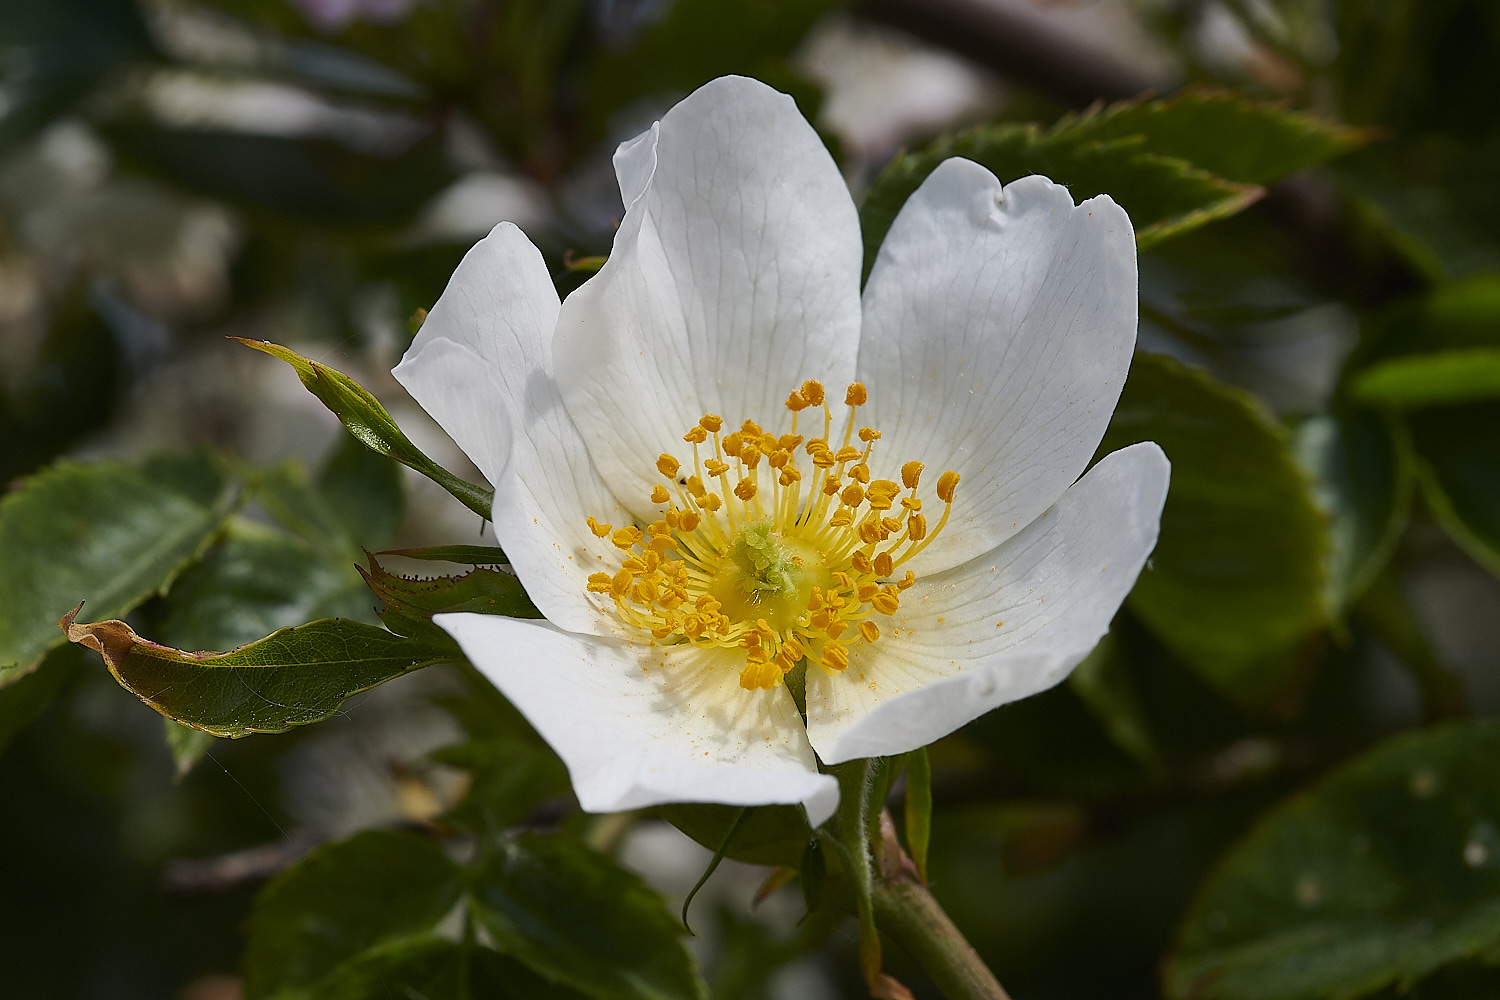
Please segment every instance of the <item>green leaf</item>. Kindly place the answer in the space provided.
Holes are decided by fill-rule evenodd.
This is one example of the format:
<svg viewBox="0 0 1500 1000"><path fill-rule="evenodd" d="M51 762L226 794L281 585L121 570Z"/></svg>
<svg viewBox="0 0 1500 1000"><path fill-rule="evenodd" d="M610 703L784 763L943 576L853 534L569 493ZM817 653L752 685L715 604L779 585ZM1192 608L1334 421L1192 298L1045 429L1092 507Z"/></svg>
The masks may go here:
<svg viewBox="0 0 1500 1000"><path fill-rule="evenodd" d="M684 929L652 889L605 857L562 835L523 834L501 847L472 884L474 916L500 948L552 981L565 984L600 999L662 1000L706 997L706 990L680 937Z"/></svg>
<svg viewBox="0 0 1500 1000"><path fill-rule="evenodd" d="M942 160L957 155L980 162L1006 183L1035 172L1068 186L1075 201L1107 193L1130 214L1140 249L1242 210L1264 193L1259 186L1302 168L1324 162L1370 141L1374 133L1344 127L1279 105L1225 92L1199 91L1146 102L1123 102L1099 111L1064 118L1050 129L1014 124L989 125L941 139L914 153L900 155L877 179L860 210L868 270L892 220L913 191Z"/></svg>
<svg viewBox="0 0 1500 1000"><path fill-rule="evenodd" d="M1152 101L1119 103L1096 113L1070 120L1070 126L1098 139L1143 136L1146 152L1177 158L1234 182L1267 184L1300 169L1330 161L1375 139L1374 130L1350 128L1306 113L1290 110L1283 104L1257 100L1228 91L1200 90Z"/></svg>
<svg viewBox="0 0 1500 1000"><path fill-rule="evenodd" d="M1490 571L1500 576L1500 401L1424 409L1407 416L1414 448L1419 457L1419 481L1427 504L1452 538Z"/></svg>
<svg viewBox="0 0 1500 1000"><path fill-rule="evenodd" d="M1443 351L1466 352L1477 349L1500 349L1500 275L1484 274L1464 281L1443 285L1429 295L1406 300L1386 310L1372 326L1368 342L1350 359L1349 368L1356 373L1363 365Z"/></svg>
<svg viewBox="0 0 1500 1000"><path fill-rule="evenodd" d="M168 594L170 609L162 624L161 637L166 644L181 649L231 649L249 643L283 627L323 618L351 618L374 624L373 602L352 562L310 542L244 519L232 518L223 539L177 579Z"/></svg>
<svg viewBox="0 0 1500 1000"><path fill-rule="evenodd" d="M84 625L74 623L75 608L62 621L69 639L99 652L118 682L165 717L222 737L239 737L258 732L277 732L328 718L348 697L404 673L450 657L450 652L367 625L334 618L278 631L268 637L226 653L188 653L139 638L124 622L110 621Z"/></svg>
<svg viewBox="0 0 1500 1000"><path fill-rule="evenodd" d="M306 997L310 1000L466 1000L580 1000L585 995L546 981L522 964L489 949L434 936L420 936L377 947L344 964L306 992L286 991L277 994L278 1000Z"/></svg>
<svg viewBox="0 0 1500 1000"><path fill-rule="evenodd" d="M328 976L306 990L282 990L274 994L276 1000L385 1000L469 1000L471 994L467 978L469 955L463 945L441 937L424 936L399 940L367 951L334 969ZM245 996L250 1000L273 994L252 992L248 979ZM478 996L502 998L513 995L503 992ZM367 877L382 878L382 874Z"/></svg>
<svg viewBox="0 0 1500 1000"><path fill-rule="evenodd" d="M1500 348L1482 347L1405 356L1380 363L1363 370L1351 380L1350 391L1353 398L1363 403L1404 407L1472 401L1500 396Z"/></svg>
<svg viewBox="0 0 1500 1000"><path fill-rule="evenodd" d="M1447 964L1500 946L1500 786L1492 766L1500 753L1500 724L1493 721L1443 727L1401 736L1333 772L1309 792L1274 810L1222 863L1187 914L1165 977L1170 995L1198 1000L1334 1000L1363 995L1393 983L1399 990Z"/></svg>
<svg viewBox="0 0 1500 1000"><path fill-rule="evenodd" d="M84 661L74 646L53 650L34 670L0 689L0 756L10 744L52 701L74 676Z"/></svg>
<svg viewBox="0 0 1500 1000"><path fill-rule="evenodd" d="M353 380L329 367L303 357L288 349L268 342L232 338L252 348L279 358L292 366L305 386L339 417L349 431L369 449L407 465L436 482L481 517L488 519L493 492L461 480L433 462L412 444L377 400Z"/></svg>
<svg viewBox="0 0 1500 1000"><path fill-rule="evenodd" d="M1006 124L986 126L938 140L917 152L900 154L875 181L862 204L860 213L867 273L889 228L907 199L942 161L954 156L972 159L992 171L1004 184L1029 174L1042 174L1068 187L1076 203L1099 194L1108 194L1129 213L1140 248L1242 210L1262 195L1260 188L1224 180L1183 161L1149 152L1140 136L1098 141L1067 119L1050 131L1034 125Z"/></svg>
<svg viewBox="0 0 1500 1000"><path fill-rule="evenodd" d="M502 549L494 546L462 545L447 545L413 549L384 550L377 555L396 555L413 559L431 561L445 561L463 564L477 565L508 565L510 561Z"/></svg>
<svg viewBox="0 0 1500 1000"><path fill-rule="evenodd" d="M405 513L405 496L401 471L393 460L366 448L355 436L345 435L319 473L317 485L341 530L357 546L373 547L389 541L399 529Z"/></svg>
<svg viewBox="0 0 1500 1000"><path fill-rule="evenodd" d="M1472 221L1439 189L1427 185L1391 184L1347 168L1332 171L1333 179L1358 217L1396 250L1417 272L1434 282L1463 278L1500 268L1500 252L1470 225Z"/></svg>
<svg viewBox="0 0 1500 1000"><path fill-rule="evenodd" d="M1368 410L1340 410L1333 414L1309 419L1298 427L1294 444L1298 459L1313 478L1316 497L1327 518L1330 547L1329 605L1342 608L1357 600L1393 554L1409 519L1414 479L1409 443L1404 440L1405 429L1391 416Z"/></svg>
<svg viewBox="0 0 1500 1000"><path fill-rule="evenodd" d="M154 459L138 465L109 461L84 464L66 461L28 479L0 501L0 659L0 686L18 678L21 670L28 669L64 639L57 629L58 619L83 599L105 616L123 615L148 597L164 590L178 573L201 552L219 528L235 500L236 490L212 456L197 455L170 459Z"/></svg>
<svg viewBox="0 0 1500 1000"><path fill-rule="evenodd" d="M444 822L477 831L496 833L518 823L543 801L568 795L571 789L568 773L560 759L548 748L516 735L484 737L441 749L428 755L434 762L470 771L472 783L461 801L443 817Z"/></svg>
<svg viewBox="0 0 1500 1000"><path fill-rule="evenodd" d="M1149 769L1160 770L1161 762L1135 683L1119 650L1117 637L1111 631L1068 677L1068 684L1100 722L1113 743Z"/></svg>
<svg viewBox="0 0 1500 1000"><path fill-rule="evenodd" d="M367 950L428 931L456 905L462 890L460 871L434 842L405 832L366 831L347 840L322 847L271 881L258 896L246 925L247 945L243 961L246 1000L258 1000L290 987L308 987Z"/></svg>
<svg viewBox="0 0 1500 1000"><path fill-rule="evenodd" d="M165 740L173 758L175 779L180 782L207 754L217 737L210 733L182 725L169 718L163 718Z"/></svg>
<svg viewBox="0 0 1500 1000"><path fill-rule="evenodd" d="M1160 540L1129 599L1131 608L1174 650L1214 684L1243 703L1261 706L1283 691L1295 676L1296 663L1279 655L1320 625L1326 617L1327 531L1307 477L1292 457L1286 432L1253 397L1165 357L1138 352L1113 419L1099 450L1101 455L1138 441L1156 440L1172 462L1172 482L1163 513Z"/></svg>

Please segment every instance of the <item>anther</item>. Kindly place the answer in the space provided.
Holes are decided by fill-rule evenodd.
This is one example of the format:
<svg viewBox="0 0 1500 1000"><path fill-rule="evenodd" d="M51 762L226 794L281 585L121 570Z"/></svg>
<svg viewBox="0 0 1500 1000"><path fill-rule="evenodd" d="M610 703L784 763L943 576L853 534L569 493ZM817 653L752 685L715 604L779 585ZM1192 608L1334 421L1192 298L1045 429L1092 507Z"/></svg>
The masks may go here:
<svg viewBox="0 0 1500 1000"><path fill-rule="evenodd" d="M881 438L881 432L871 427L862 427L858 433L859 440L868 444Z"/></svg>
<svg viewBox="0 0 1500 1000"><path fill-rule="evenodd" d="M689 443L698 444L706 441L708 434L707 430L701 426L695 426L683 435L683 440Z"/></svg>
<svg viewBox="0 0 1500 1000"><path fill-rule="evenodd" d="M802 384L800 392L810 405L816 406L824 403L825 393L823 385L818 380L807 380Z"/></svg>
<svg viewBox="0 0 1500 1000"><path fill-rule="evenodd" d="M880 631L878 626L872 621L867 620L860 623L858 630L866 642L872 643L878 640L880 636Z"/></svg>
<svg viewBox="0 0 1500 1000"><path fill-rule="evenodd" d="M892 557L889 552L881 552L876 555L873 561L873 565L876 575L883 578L887 578L894 570L894 563Z"/></svg>
<svg viewBox="0 0 1500 1000"><path fill-rule="evenodd" d="M740 500L748 503L757 493L757 487L755 483L749 479L745 479L736 484L733 490L734 493Z"/></svg>
<svg viewBox="0 0 1500 1000"><path fill-rule="evenodd" d="M714 414L705 414L698 424L710 433L716 433L723 427L723 418Z"/></svg>
<svg viewBox="0 0 1500 1000"><path fill-rule="evenodd" d="M595 517L591 515L587 519L587 524L592 533L599 538L604 538L613 530L610 524L598 522Z"/></svg>
<svg viewBox="0 0 1500 1000"><path fill-rule="evenodd" d="M911 541L918 542L925 538L927 533L927 526L924 516L920 514L912 514L907 521L907 533Z"/></svg>
<svg viewBox="0 0 1500 1000"><path fill-rule="evenodd" d="M841 501L849 507L857 507L864 501L864 491L858 483L853 483L844 488L840 497Z"/></svg>
<svg viewBox="0 0 1500 1000"><path fill-rule="evenodd" d="M901 468L901 476L903 484L907 489L916 489L922 472L925 467L924 463L913 460L903 464Z"/></svg>
<svg viewBox="0 0 1500 1000"><path fill-rule="evenodd" d="M939 478L936 489L938 497L946 504L953 504L956 487L960 479L959 474L951 470L943 473Z"/></svg>
<svg viewBox="0 0 1500 1000"><path fill-rule="evenodd" d="M789 395L784 405L790 410L795 413L807 408L810 405L806 398L797 390L793 390Z"/></svg>
<svg viewBox="0 0 1500 1000"><path fill-rule="evenodd" d="M846 392L845 404L854 407L860 406L865 404L868 398L868 393L866 388L861 382L855 382L850 384Z"/></svg>
<svg viewBox="0 0 1500 1000"><path fill-rule="evenodd" d="M825 644L819 661L825 668L839 673L848 667L848 654L846 648L835 642L830 641Z"/></svg>
<svg viewBox="0 0 1500 1000"><path fill-rule="evenodd" d="M706 491L702 480L696 476L691 476L687 478L686 486L689 493L695 498L701 500ZM713 460L709 459L710 465L713 465Z"/></svg>
<svg viewBox="0 0 1500 1000"><path fill-rule="evenodd" d="M839 462L847 463L859 459L862 453L857 449L851 446L845 446L838 451L834 457Z"/></svg>
<svg viewBox="0 0 1500 1000"><path fill-rule="evenodd" d="M661 474L669 478L675 478L679 469L680 465L679 461L671 455L663 454L657 460L656 467Z"/></svg>
<svg viewBox="0 0 1500 1000"><path fill-rule="evenodd" d="M658 484L653 487L651 495L651 499L654 504L664 504L669 502L670 498L670 494L664 486Z"/></svg>
<svg viewBox="0 0 1500 1000"><path fill-rule="evenodd" d="M611 541L615 546L624 550L629 550L642 536L640 529L634 526L628 525L613 532Z"/></svg>

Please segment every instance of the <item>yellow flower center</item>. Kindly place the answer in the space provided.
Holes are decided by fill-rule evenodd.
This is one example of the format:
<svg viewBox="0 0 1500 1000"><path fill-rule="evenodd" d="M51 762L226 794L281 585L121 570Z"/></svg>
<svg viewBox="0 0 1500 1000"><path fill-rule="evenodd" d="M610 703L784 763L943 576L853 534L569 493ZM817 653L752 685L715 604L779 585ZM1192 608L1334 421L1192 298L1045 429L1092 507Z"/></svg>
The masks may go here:
<svg viewBox="0 0 1500 1000"><path fill-rule="evenodd" d="M833 419L822 384L809 380L789 395L790 431L777 437L747 418L738 430L722 435L723 418L709 413L682 437L692 448L692 474L676 456L662 454L655 465L665 482L654 487L650 500L664 509L661 517L643 529L630 524L617 530L590 517L587 525L598 538L609 537L622 554L618 571L591 574L587 590L612 597L621 620L648 633L653 642L742 650L741 686L749 690L774 688L804 658L835 674L847 668L851 646L879 641L881 633L874 616L895 614L903 592L916 581L910 569L898 577L899 568L929 544L947 524L959 475L951 470L939 477L935 491L945 510L930 530L917 492L924 463L910 460L901 467L901 483L870 478L869 458L881 432L869 427L856 428L855 413L868 397L864 385L854 382L845 394L850 418L838 449L828 443ZM798 414L811 407L822 408L823 436L806 440L798 434ZM805 479L798 453L809 462Z"/></svg>

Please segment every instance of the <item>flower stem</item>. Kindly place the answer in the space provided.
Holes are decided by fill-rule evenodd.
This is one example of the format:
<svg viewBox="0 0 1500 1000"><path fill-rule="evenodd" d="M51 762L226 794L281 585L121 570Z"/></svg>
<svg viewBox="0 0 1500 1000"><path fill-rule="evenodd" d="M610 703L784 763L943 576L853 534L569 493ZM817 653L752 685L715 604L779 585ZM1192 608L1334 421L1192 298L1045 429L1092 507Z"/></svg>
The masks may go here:
<svg viewBox="0 0 1500 1000"><path fill-rule="evenodd" d="M877 925L918 963L949 1000L1009 1000L1009 996L927 889L914 879L902 874L893 879L875 878L873 895Z"/></svg>
<svg viewBox="0 0 1500 1000"><path fill-rule="evenodd" d="M889 810L881 810L878 833L871 842L877 864L872 889L875 923L919 964L949 1000L1010 1000L1009 996L926 887L911 859L901 847Z"/></svg>

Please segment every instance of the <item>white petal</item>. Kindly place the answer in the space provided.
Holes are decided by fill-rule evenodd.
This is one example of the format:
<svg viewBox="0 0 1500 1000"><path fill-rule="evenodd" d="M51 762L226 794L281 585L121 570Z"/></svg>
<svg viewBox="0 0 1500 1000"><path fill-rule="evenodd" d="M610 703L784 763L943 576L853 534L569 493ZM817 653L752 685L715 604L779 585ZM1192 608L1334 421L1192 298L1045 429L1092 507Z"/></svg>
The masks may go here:
<svg viewBox="0 0 1500 1000"><path fill-rule="evenodd" d="M1105 195L1075 207L1066 189L1036 175L1004 187L980 165L957 158L943 162L908 200L885 239L866 288L858 375L870 391L869 407L859 418L885 433L872 456L872 472L893 480L900 461L925 461L929 480L950 468L962 475L949 527L911 565L919 575L952 567L1012 536L1053 503L1087 466L1107 426L1126 376L1136 336L1137 283L1134 238L1127 214Z"/></svg>
<svg viewBox="0 0 1500 1000"><path fill-rule="evenodd" d="M702 87L669 111L655 128L620 148L615 161L626 213L607 264L564 302L555 349L558 377L569 410L579 426L607 483L642 518L657 516L647 502L660 453L685 454L681 437L708 411L735 425L746 418L779 424L789 416L780 403L805 379L819 378L839 393L852 377L859 325L858 284L862 255L856 211L835 163L791 99L754 80L726 76Z"/></svg>
<svg viewBox="0 0 1500 1000"><path fill-rule="evenodd" d="M689 646L665 647L569 635L541 622L465 613L436 616L434 620L455 637L468 657L530 721L567 765L579 803L588 812L609 812L675 802L705 802L737 805L804 804L814 826L831 816L839 797L835 780L819 773L795 704L783 686L770 691L744 691L731 659Z"/></svg>
<svg viewBox="0 0 1500 1000"><path fill-rule="evenodd" d="M515 226L503 222L466 254L394 375L482 470L495 489L492 517L496 536L535 604L550 620L571 631L610 635L620 629L616 617L585 590L589 573L614 569L612 545L591 535L585 518L620 524L629 520L592 466L584 444L562 404L552 373L550 345L560 304L540 253Z"/></svg>
<svg viewBox="0 0 1500 1000"><path fill-rule="evenodd" d="M811 667L806 678L809 738L825 763L904 752L930 743L995 707L1039 692L1061 681L1101 638L1155 545L1169 478L1169 463L1159 447L1148 441L1117 451L1103 458L1049 510L997 550L937 576L921 579L903 595L897 614L877 620L884 634L876 643L852 648L849 667L839 677Z"/></svg>

